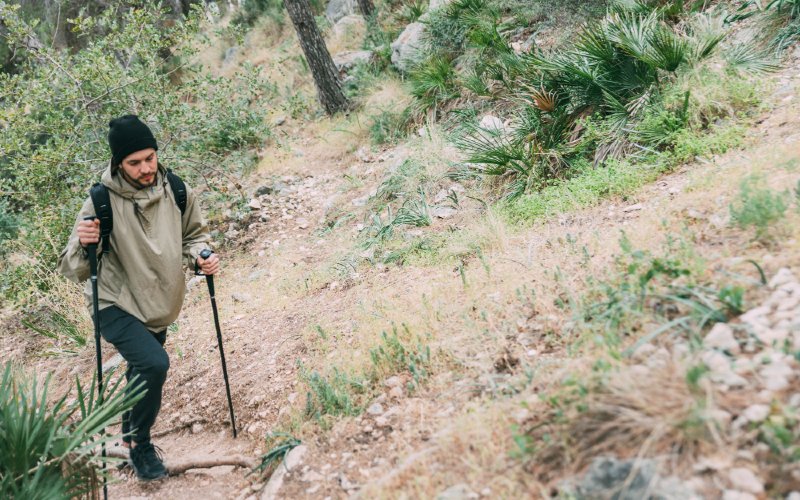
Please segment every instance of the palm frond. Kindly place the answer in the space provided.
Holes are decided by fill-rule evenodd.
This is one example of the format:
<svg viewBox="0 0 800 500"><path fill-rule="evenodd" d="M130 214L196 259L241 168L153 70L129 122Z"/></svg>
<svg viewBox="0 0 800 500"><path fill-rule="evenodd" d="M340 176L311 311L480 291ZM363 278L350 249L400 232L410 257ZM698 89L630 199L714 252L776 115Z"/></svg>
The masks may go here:
<svg viewBox="0 0 800 500"><path fill-rule="evenodd" d="M670 28L662 27L653 32L649 38L649 48L641 58L644 61L654 67L669 72L675 72L681 64L686 61L688 52L688 43L674 34Z"/></svg>
<svg viewBox="0 0 800 500"><path fill-rule="evenodd" d="M780 64L775 59L773 55L750 44L739 44L724 52L723 56L729 66L734 70L754 74L758 74L774 72L780 70Z"/></svg>
<svg viewBox="0 0 800 500"><path fill-rule="evenodd" d="M691 55L692 59L696 61L704 59L711 55L726 36L726 32L724 22L724 18L720 16L703 13L694 16L690 22L690 33Z"/></svg>

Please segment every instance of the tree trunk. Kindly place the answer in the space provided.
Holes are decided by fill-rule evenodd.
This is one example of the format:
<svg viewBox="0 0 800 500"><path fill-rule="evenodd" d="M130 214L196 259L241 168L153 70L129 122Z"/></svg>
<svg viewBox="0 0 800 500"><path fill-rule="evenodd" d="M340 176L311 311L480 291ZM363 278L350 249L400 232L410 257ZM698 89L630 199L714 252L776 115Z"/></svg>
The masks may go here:
<svg viewBox="0 0 800 500"><path fill-rule="evenodd" d="M374 11L374 5L372 0L357 0L358 5L362 15L365 19L369 19L372 15Z"/></svg>
<svg viewBox="0 0 800 500"><path fill-rule="evenodd" d="M284 0L286 7L296 31L317 88L320 101L326 113L330 115L349 109L349 103L342 90L337 70L323 39L316 23L308 0Z"/></svg>

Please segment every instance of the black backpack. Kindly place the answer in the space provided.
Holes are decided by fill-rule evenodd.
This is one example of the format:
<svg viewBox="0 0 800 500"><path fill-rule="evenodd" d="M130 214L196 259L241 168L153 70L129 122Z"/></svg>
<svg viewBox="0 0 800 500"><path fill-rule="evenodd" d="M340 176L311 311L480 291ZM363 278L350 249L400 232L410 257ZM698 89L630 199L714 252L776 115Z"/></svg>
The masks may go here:
<svg viewBox="0 0 800 500"><path fill-rule="evenodd" d="M90 189L90 194L95 210L96 215L100 220L100 228L103 254L109 253L110 248L110 236L113 230L113 212L111 207L110 196L107 187L101 183L95 183ZM179 176L167 169L166 177L174 195L176 203L183 216L185 211L187 202L187 194L185 184Z"/></svg>

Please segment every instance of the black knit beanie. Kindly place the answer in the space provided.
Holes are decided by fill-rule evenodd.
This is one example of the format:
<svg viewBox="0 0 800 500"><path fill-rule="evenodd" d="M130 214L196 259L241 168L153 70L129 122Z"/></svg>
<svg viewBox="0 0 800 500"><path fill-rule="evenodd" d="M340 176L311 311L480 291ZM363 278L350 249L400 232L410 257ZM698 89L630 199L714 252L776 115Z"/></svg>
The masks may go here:
<svg viewBox="0 0 800 500"><path fill-rule="evenodd" d="M111 163L113 168L119 166L124 158L135 152L150 148L158 150L158 146L155 138L147 125L140 120L136 115L126 115L109 121L109 127L108 140L112 155L112 159Z"/></svg>

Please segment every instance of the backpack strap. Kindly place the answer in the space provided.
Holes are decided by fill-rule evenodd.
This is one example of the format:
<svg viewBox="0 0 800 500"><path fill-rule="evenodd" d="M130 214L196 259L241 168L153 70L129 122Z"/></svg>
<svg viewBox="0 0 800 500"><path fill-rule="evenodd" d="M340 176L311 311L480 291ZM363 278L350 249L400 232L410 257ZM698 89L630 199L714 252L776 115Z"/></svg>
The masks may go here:
<svg viewBox="0 0 800 500"><path fill-rule="evenodd" d="M95 209L95 213L100 221L100 227L102 246L102 253L107 254L110 250L110 236L113 229L113 215L108 188L104 185L100 183L95 183L90 190L90 195Z"/></svg>
<svg viewBox="0 0 800 500"><path fill-rule="evenodd" d="M180 177L169 169L167 169L166 177L169 183L175 197L175 201L183 215L186 209L187 201L187 192L185 184Z"/></svg>

